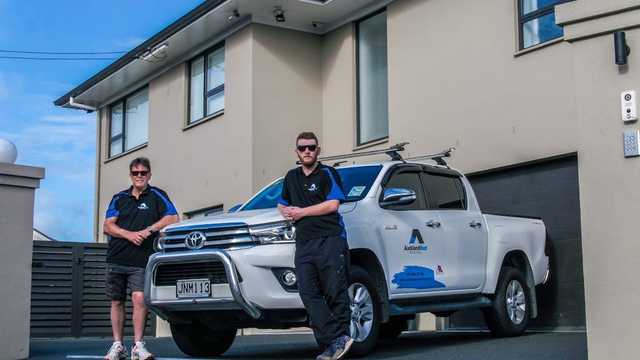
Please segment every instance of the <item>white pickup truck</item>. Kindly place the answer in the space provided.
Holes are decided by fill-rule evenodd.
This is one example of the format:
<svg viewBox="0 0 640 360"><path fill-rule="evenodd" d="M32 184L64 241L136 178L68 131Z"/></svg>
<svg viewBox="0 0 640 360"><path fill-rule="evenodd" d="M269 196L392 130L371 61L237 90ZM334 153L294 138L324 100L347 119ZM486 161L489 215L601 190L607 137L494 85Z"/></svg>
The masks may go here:
<svg viewBox="0 0 640 360"><path fill-rule="evenodd" d="M497 336L514 336L523 333L530 319L537 316L535 286L547 281L549 274L545 224L539 219L482 214L468 180L459 172L448 167L442 158L449 156L449 152L406 161L399 155L404 143L382 151L396 159L379 163L338 167L346 198L340 209L346 228L351 259L349 296L351 300L351 335L355 340L351 353L362 356L371 351L379 338L396 338L406 327L406 320L422 312L431 312L438 316L448 316L460 309L482 308L489 329ZM156 244L158 252L151 256L147 266L145 286L146 302L152 311L170 323L174 341L183 352L193 357L223 354L232 345L238 328L288 328L308 325L308 319L298 294L294 266L295 226L284 219L275 207L282 188L282 179L277 179L260 191L234 212L176 223L164 229ZM425 160L435 160L440 165L428 165Z"/></svg>

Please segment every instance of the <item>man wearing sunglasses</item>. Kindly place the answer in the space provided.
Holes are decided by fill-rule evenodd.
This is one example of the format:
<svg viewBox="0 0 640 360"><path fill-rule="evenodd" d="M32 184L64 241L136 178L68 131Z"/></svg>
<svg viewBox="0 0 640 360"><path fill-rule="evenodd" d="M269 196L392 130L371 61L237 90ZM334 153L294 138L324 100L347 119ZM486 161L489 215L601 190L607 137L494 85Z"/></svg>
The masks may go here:
<svg viewBox="0 0 640 360"><path fill-rule="evenodd" d="M122 343L125 312L124 308L127 292L130 292L133 308L134 345L131 352L131 360L150 360L154 356L146 349L143 340L147 311L144 301L144 272L149 257L153 251L153 245L158 231L170 224L178 221L177 211L164 190L148 185L151 178L151 167L148 158L136 158L131 162L129 167L132 186L114 195L108 207L104 224L104 232L110 236L107 255L107 267L106 292L111 301L111 322L114 342L104 359L111 360L118 360L126 358L126 349Z"/></svg>
<svg viewBox="0 0 640 360"><path fill-rule="evenodd" d="M348 351L353 341L349 335L350 311L347 292L348 281L349 252L342 218L338 212L339 205L345 199L340 178L336 170L317 161L320 151L317 138L313 132L303 132L296 138L296 153L301 166L290 170L285 177L281 196L278 200L278 208L284 217L295 222L296 236L295 266L300 296L310 317L310 323L319 344L326 349L316 358L319 360L334 360L342 358Z"/></svg>

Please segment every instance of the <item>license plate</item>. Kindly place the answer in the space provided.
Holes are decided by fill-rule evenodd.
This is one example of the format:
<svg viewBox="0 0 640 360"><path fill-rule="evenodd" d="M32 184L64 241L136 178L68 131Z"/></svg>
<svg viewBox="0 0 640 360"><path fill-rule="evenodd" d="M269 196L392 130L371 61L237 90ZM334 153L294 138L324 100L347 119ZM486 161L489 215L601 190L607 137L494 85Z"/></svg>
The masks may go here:
<svg viewBox="0 0 640 360"><path fill-rule="evenodd" d="M176 298L196 298L211 297L211 284L209 279L190 279L188 280L177 280L176 287Z"/></svg>

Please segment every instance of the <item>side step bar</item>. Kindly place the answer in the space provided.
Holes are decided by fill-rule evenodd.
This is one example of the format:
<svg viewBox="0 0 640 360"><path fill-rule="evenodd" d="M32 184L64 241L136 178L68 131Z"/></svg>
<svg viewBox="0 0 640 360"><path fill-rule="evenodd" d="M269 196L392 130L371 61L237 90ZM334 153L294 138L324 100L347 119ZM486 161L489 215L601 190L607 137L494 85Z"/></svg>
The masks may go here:
<svg viewBox="0 0 640 360"><path fill-rule="evenodd" d="M439 302L421 303L417 302L407 303L406 300L399 302L390 301L390 315L394 316L401 315L408 315L423 312L450 312L475 308L480 308L492 306L492 300L486 296L481 296L471 299L446 302Z"/></svg>

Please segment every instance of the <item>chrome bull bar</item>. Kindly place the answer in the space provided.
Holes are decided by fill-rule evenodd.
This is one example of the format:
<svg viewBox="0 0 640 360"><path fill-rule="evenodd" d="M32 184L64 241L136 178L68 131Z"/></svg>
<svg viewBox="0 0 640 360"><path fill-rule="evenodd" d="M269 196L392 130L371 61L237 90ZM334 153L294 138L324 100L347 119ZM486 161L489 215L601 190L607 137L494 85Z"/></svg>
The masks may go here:
<svg viewBox="0 0 640 360"><path fill-rule="evenodd" d="M196 262L215 259L221 261L224 266L226 275L231 293L236 304L250 316L255 319L259 319L261 315L261 311L254 305L245 299L240 287L237 270L235 265L229 256L226 251L220 249L202 250L185 252L163 253L158 253L154 254L150 257L146 267L145 276L145 288L144 292L145 302L148 307L159 315L166 313L162 306L180 305L187 306L190 304L215 304L220 303L220 299L212 299L202 298L193 300L189 299L154 301L151 298L151 288L157 267L161 264Z"/></svg>

